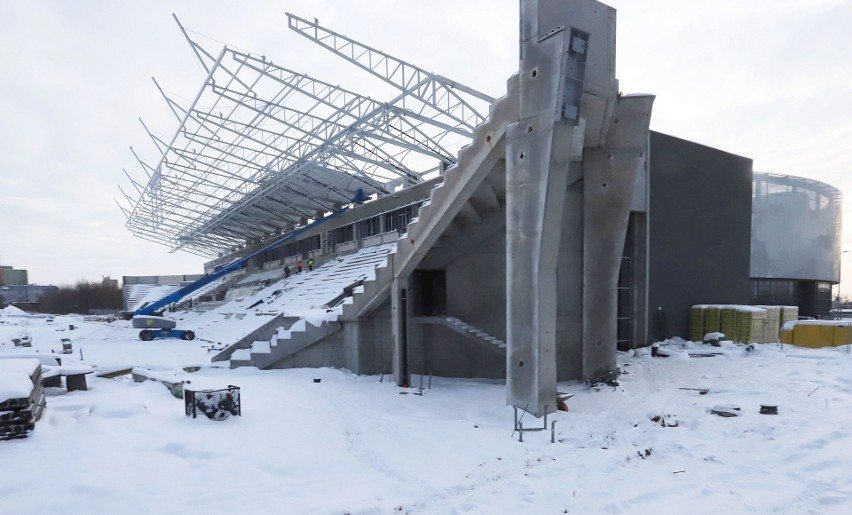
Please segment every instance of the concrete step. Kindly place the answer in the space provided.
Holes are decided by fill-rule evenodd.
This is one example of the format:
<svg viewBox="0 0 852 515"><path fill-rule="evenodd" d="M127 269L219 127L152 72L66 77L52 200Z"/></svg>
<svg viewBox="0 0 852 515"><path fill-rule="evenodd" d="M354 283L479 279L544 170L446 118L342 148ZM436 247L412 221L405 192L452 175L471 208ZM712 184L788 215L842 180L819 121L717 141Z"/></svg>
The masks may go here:
<svg viewBox="0 0 852 515"><path fill-rule="evenodd" d="M303 319L303 323L297 323L288 331L280 332L268 342L258 342L252 345L250 356L251 365L261 369L265 369L286 358L318 342L337 331L343 326L338 322L323 321L320 325L314 325Z"/></svg>

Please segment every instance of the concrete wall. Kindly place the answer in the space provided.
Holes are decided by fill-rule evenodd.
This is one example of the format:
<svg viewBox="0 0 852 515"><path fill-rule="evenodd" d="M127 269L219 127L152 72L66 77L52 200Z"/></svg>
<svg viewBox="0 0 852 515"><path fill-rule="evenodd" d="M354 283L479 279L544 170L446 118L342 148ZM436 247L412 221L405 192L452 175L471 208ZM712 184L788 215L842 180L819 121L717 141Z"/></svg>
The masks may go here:
<svg viewBox="0 0 852 515"><path fill-rule="evenodd" d="M506 340L506 294L505 281L506 267L505 244L505 230L502 229L480 241L473 249L464 249L459 257L446 266L448 315L457 317L498 338ZM501 211L491 215L502 219L505 213Z"/></svg>
<svg viewBox="0 0 852 515"><path fill-rule="evenodd" d="M445 270L447 303L444 315L456 317L502 340L506 339L506 301L505 210L482 213L482 222L462 225L460 234L450 237L443 237L439 245L430 250L418 270ZM438 325L418 325L419 331L410 343L409 361L412 373L431 372L435 375L458 377L505 378L505 354L486 344ZM426 285L414 285L412 300L416 306L418 290Z"/></svg>
<svg viewBox="0 0 852 515"><path fill-rule="evenodd" d="M465 377L499 379L504 379L506 375L506 353L474 339L459 334L442 325L422 325L422 337L411 344L409 351L409 368L412 379L412 386L417 385L419 380L417 375L421 374L448 377Z"/></svg>
<svg viewBox="0 0 852 515"><path fill-rule="evenodd" d="M582 318L583 286L582 282L583 254L582 246L575 244L578 239L583 240L583 181L578 181L570 184L567 190L561 230L560 250L557 265L557 290L558 294L556 334L557 380L564 380L582 377Z"/></svg>
<svg viewBox="0 0 852 515"><path fill-rule="evenodd" d="M125 286L139 284L164 285L183 285L187 283L191 283L198 280L204 276L204 274L186 274L182 275L171 275L149 276L122 276L122 284Z"/></svg>
<svg viewBox="0 0 852 515"><path fill-rule="evenodd" d="M748 303L749 298L752 180L752 160L663 134L651 132L651 145L649 231L649 304L648 327L649 341L675 336L688 337L688 309L694 304L709 303Z"/></svg>

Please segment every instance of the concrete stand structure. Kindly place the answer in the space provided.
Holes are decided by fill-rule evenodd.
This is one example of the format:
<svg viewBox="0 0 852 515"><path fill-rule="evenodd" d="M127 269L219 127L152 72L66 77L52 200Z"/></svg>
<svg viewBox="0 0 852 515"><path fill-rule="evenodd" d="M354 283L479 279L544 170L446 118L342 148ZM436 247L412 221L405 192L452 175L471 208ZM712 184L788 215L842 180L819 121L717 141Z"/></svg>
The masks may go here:
<svg viewBox="0 0 852 515"><path fill-rule="evenodd" d="M413 376L434 375L507 379L507 404L540 418L556 410L557 381L606 382L617 376L616 353L685 332L689 307L697 303L743 303L748 293L748 254L751 217L751 160L648 131L654 96L620 94L615 72L615 10L594 0L521 0L520 71L508 80L505 95L496 100L291 14L289 28L398 88L399 96L385 104L288 71L261 58L226 49L217 58L190 42L211 76L220 77L222 55L246 64L252 80L217 79L219 84L272 83L282 91L266 100L228 90L204 87L198 98L211 94L233 104L233 112L266 102L316 126L314 133L277 137L263 150L252 149L250 135L270 130L280 119L250 111L262 129L198 115L177 131L178 142L189 132L235 133L232 140L173 143L157 168L158 173L175 174L170 155L199 156L195 164L212 184L219 171L205 168L209 152L256 154L258 161L273 151L281 160L255 172L259 187L238 198L224 200L222 210L207 209L185 223L173 215L158 238L199 251L210 247L220 255L207 265L208 271L282 240L282 244L249 260L237 294L216 298L249 297L275 281L287 282L274 272L311 256L319 266L333 260L364 267L370 250L392 245L394 250L372 254L369 270L343 291L312 302L326 307L344 304L339 318L314 327L289 318L283 311L216 356L238 367L338 366L365 374L391 374L398 385L411 385ZM292 225L340 206L358 186L376 198L284 242ZM145 227L147 236L157 217L150 216L160 188L180 181L154 181L129 212L129 227ZM331 113L301 112L274 103L290 94L302 94ZM436 167L415 169L396 153L382 153L383 145L435 159ZM443 143L448 135L470 138L458 153L448 151ZM289 123L280 134L307 126ZM282 149L291 140L300 144Z"/></svg>

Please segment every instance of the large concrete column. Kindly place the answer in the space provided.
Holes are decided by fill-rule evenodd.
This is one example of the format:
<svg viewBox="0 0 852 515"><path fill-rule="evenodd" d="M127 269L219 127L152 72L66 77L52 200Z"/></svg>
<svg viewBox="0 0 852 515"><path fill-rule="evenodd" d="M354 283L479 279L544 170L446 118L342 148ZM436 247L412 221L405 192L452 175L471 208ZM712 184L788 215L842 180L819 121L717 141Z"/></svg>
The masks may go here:
<svg viewBox="0 0 852 515"><path fill-rule="evenodd" d="M562 28L551 34L540 34L539 3L535 0L524 0L521 5L521 56L519 76L519 121L507 130L507 233L507 403L539 417L555 411L557 373L556 364L556 318L557 304L556 269L559 252L561 231L558 221L562 219L573 142L579 119L588 35L569 28Z"/></svg>
<svg viewBox="0 0 852 515"><path fill-rule="evenodd" d="M617 309L617 284L636 180L647 160L649 124L654 97L649 95L621 97L617 100L612 121L604 147L586 150L584 157L583 227L583 336L582 373L584 379L602 378L616 371Z"/></svg>

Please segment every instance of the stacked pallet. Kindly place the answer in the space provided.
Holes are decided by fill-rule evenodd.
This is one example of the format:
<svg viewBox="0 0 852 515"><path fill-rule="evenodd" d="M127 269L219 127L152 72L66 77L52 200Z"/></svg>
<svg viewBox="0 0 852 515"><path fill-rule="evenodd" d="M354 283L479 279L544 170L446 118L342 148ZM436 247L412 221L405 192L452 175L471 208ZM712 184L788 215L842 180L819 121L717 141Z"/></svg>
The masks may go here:
<svg viewBox="0 0 852 515"><path fill-rule="evenodd" d="M40 418L46 403L41 374L41 365L37 359L26 358L22 359L8 359L0 360L0 440L26 437L34 428L36 423Z"/></svg>
<svg viewBox="0 0 852 515"><path fill-rule="evenodd" d="M781 314L782 306L760 305L758 307L766 310L766 318L764 328L764 343L774 343L780 341Z"/></svg>
<svg viewBox="0 0 852 515"><path fill-rule="evenodd" d="M781 310L781 325L783 326L785 323L798 320L799 312L798 306L780 306Z"/></svg>
<svg viewBox="0 0 852 515"><path fill-rule="evenodd" d="M708 306L706 305L695 305L690 308L689 323L689 341L702 341L703 337L707 332L705 329L705 311Z"/></svg>
<svg viewBox="0 0 852 515"><path fill-rule="evenodd" d="M721 306L717 305L706 305L704 309L704 333L721 332Z"/></svg>
<svg viewBox="0 0 852 515"><path fill-rule="evenodd" d="M785 322L798 320L798 307L794 306L746 305L724 305L702 304L691 306L689 318L689 336L691 341L701 341L704 335L711 333L723 333L726 339L743 343L774 343L780 341L780 330Z"/></svg>
<svg viewBox="0 0 852 515"><path fill-rule="evenodd" d="M725 334L726 339L731 340L738 340L738 325L737 321L739 305L722 305L720 308L720 332Z"/></svg>
<svg viewBox="0 0 852 515"><path fill-rule="evenodd" d="M767 310L765 309L753 306L737 306L737 330L735 340L742 343L763 343L766 341L764 332L767 316Z"/></svg>

